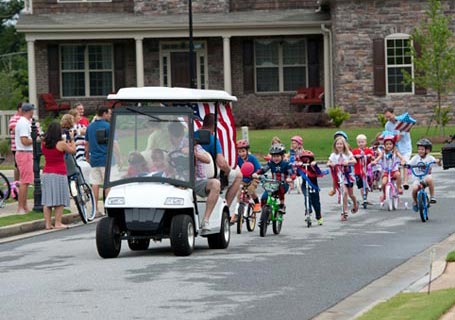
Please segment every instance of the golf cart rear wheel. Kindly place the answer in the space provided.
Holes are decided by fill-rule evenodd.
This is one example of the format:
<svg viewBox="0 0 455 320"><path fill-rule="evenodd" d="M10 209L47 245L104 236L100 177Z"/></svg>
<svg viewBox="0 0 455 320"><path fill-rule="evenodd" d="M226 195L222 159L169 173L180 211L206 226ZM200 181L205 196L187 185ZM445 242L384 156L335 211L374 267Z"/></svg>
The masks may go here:
<svg viewBox="0 0 455 320"><path fill-rule="evenodd" d="M96 232L96 241L98 253L102 258L114 258L118 256L120 252L121 248L121 244L120 229L118 224L115 218L107 216L103 218L98 222Z"/></svg>
<svg viewBox="0 0 455 320"><path fill-rule="evenodd" d="M214 249L224 249L228 247L230 240L230 225L229 216L228 214L225 210L222 215L220 232L218 234L214 234L207 236L209 248Z"/></svg>
<svg viewBox="0 0 455 320"><path fill-rule="evenodd" d="M192 218L188 215L184 214L180 214L173 217L171 223L170 234L170 238L171 246L176 256L186 256L190 255L193 251L195 242L194 225Z"/></svg>
<svg viewBox="0 0 455 320"><path fill-rule="evenodd" d="M147 250L149 246L150 242L150 239L128 239L128 244L129 248L133 251L140 251Z"/></svg>

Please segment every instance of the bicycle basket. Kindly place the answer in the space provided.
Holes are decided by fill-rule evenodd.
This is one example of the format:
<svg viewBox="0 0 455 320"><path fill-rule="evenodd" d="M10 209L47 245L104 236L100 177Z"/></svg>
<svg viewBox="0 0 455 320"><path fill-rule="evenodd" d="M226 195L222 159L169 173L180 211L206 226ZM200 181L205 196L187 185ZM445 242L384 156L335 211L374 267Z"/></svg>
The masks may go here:
<svg viewBox="0 0 455 320"><path fill-rule="evenodd" d="M280 182L275 180L265 180L262 184L262 186L267 193L273 193L279 190L280 184Z"/></svg>

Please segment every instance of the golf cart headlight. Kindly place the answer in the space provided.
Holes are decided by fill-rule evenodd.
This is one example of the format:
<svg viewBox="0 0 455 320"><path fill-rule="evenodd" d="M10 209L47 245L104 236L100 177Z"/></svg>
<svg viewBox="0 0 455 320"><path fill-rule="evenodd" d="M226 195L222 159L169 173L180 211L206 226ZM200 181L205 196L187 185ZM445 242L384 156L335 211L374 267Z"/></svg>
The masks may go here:
<svg viewBox="0 0 455 320"><path fill-rule="evenodd" d="M182 205L184 204L184 200L183 198L171 197L167 197L164 204L167 205Z"/></svg>
<svg viewBox="0 0 455 320"><path fill-rule="evenodd" d="M108 205L125 205L125 198L123 197L112 197L108 199Z"/></svg>

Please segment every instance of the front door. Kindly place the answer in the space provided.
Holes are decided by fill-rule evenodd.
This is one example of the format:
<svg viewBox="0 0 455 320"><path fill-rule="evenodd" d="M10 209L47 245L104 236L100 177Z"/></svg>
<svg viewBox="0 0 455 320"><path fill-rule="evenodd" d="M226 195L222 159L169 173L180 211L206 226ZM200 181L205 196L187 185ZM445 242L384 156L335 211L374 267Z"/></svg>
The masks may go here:
<svg viewBox="0 0 455 320"><path fill-rule="evenodd" d="M171 52L171 87L191 87L190 81L189 70L189 52ZM194 76L196 76L195 72L196 68L196 62L195 55L193 55L193 64Z"/></svg>

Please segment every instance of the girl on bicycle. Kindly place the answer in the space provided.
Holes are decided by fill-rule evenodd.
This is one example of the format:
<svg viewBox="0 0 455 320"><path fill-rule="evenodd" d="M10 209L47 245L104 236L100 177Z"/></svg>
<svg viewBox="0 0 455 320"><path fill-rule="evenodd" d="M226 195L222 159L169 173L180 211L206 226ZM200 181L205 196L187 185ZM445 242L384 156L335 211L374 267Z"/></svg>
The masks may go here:
<svg viewBox="0 0 455 320"><path fill-rule="evenodd" d="M382 186L385 186L388 182L388 172L391 171L391 176L396 182L398 194L403 194L403 192L401 184L400 163L403 165L406 163L405 160L398 151L396 147L396 138L392 133L388 132L384 132L382 138L384 146L384 150L380 152L378 156L372 163L374 165L381 161L381 165L383 169ZM385 200L385 187L383 193L380 198L381 203Z"/></svg>
<svg viewBox="0 0 455 320"><path fill-rule="evenodd" d="M292 167L288 161L283 158L286 152L284 144L279 143L277 144L273 144L269 150L271 158L262 168L257 171L253 178L256 178L258 174L265 174L270 170L272 174L272 178L278 181L281 181L282 183L279 190L279 201L280 199L279 211L283 214L285 214L285 194L289 188L289 184L295 177ZM261 206L265 205L268 195L265 190L261 198Z"/></svg>
<svg viewBox="0 0 455 320"><path fill-rule="evenodd" d="M355 176L357 188L361 191L362 198L365 196L366 199L368 192L368 186L366 186L365 191L365 195L364 194L363 178L369 179L370 177L367 176L367 172L364 172L366 168L364 168L363 163L364 163L362 159L365 156L364 160L367 166L374 158L374 153L370 148L366 146L367 142L367 137L363 134L359 134L356 138L357 144L357 148L353 149L352 152L357 161L354 167ZM371 204L368 202L367 200L367 204Z"/></svg>
<svg viewBox="0 0 455 320"><path fill-rule="evenodd" d="M351 166L355 164L356 160L353 155L350 149L349 145L344 137L336 137L333 145L332 152L327 163L328 166L335 169L336 166L342 166L343 173L343 182L342 182L344 190L343 195L343 211L341 215L341 220L346 222L348 215L348 207L347 200L348 194L351 199L354 205L351 211L354 215L358 210L358 205L357 200L353 192L353 186L355 179L352 171ZM338 180L338 175L336 175L336 176Z"/></svg>
<svg viewBox="0 0 455 320"><path fill-rule="evenodd" d="M334 169L335 168L330 167L331 174L332 178L332 189L328 192L329 196L332 196L336 194L336 189L338 188L337 175ZM336 138L340 137L344 138L347 143L348 141L348 136L345 132L340 130L334 133L333 138L334 142L336 139Z"/></svg>
<svg viewBox="0 0 455 320"><path fill-rule="evenodd" d="M424 137L417 142L417 154L411 158L407 164L413 166L419 165L420 164L425 165L433 162L435 163L431 164L428 173L424 178L425 183L428 185L430 194L430 203L433 204L437 202L434 193L434 184L431 173L431 167L436 164L440 164L440 160L435 158L429 154L432 150L432 142ZM413 209L416 213L418 211L417 200L417 194L419 187L420 182L419 178L415 177L413 184L412 194L413 200ZM419 168L413 169L420 174ZM425 166L422 170L426 170ZM424 174L424 171L421 173Z"/></svg>
<svg viewBox="0 0 455 320"><path fill-rule="evenodd" d="M320 194L319 196L320 189L318 185L318 177L322 177L323 175L315 160L314 153L308 150L303 150L298 159L301 163L300 165L297 162L296 171L302 178L302 185L301 187L304 197L309 197L309 206L308 210L311 212L312 208L314 209L316 216L317 221L319 225L323 225L323 220L321 212ZM308 183L309 189L309 193L307 196L306 188ZM311 166L305 166L301 165L302 164L308 164Z"/></svg>
<svg viewBox="0 0 455 320"><path fill-rule="evenodd" d="M237 141L237 149L238 155L237 164L241 169L244 163L249 162L254 165L254 172L258 171L261 167L260 163L254 155L249 153L250 146L248 141L244 139ZM257 179L252 179L251 177L247 177L243 176L242 185L247 186L248 192L255 204L253 210L255 212L261 212L261 207L258 197L256 193L256 189L258 185Z"/></svg>

